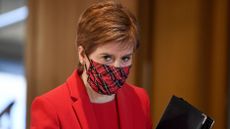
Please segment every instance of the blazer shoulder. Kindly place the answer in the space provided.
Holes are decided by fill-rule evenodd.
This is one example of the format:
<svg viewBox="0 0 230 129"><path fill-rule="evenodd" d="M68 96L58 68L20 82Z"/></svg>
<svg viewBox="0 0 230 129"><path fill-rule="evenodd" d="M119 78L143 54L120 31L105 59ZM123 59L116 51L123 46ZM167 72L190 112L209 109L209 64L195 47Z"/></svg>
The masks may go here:
<svg viewBox="0 0 230 129"><path fill-rule="evenodd" d="M40 128L50 128L55 129L60 127L60 120L61 116L65 116L60 113L62 113L68 109L72 109L70 108L69 107L68 94L68 90L65 84L63 84L41 95L36 97L33 101L31 105L31 120L30 127L31 129Z"/></svg>

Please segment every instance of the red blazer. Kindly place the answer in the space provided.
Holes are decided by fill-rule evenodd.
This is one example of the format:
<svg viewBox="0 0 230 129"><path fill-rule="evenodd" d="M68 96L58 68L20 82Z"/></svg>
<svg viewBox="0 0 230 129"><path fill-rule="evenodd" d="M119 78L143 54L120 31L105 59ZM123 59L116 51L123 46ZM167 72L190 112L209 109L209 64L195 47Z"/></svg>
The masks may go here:
<svg viewBox="0 0 230 129"><path fill-rule="evenodd" d="M31 122L30 129L99 129L97 125L96 118L94 114L93 109L84 85L76 70L75 70L73 74L69 77L65 83L58 87L43 95L38 97L33 101L31 109ZM117 92L116 99L118 107L118 114L120 126L121 129L152 129L152 123L150 117L150 104L148 96L146 92L141 88L127 84Z"/></svg>

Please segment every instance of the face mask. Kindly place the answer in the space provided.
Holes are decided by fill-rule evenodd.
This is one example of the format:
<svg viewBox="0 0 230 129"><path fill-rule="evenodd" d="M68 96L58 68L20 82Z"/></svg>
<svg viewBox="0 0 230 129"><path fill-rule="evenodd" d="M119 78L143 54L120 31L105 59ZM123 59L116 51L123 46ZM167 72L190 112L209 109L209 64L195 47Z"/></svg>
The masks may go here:
<svg viewBox="0 0 230 129"><path fill-rule="evenodd" d="M128 76L131 66L123 67L116 67L98 63L94 61L89 59L90 63L90 65L86 72L88 76L88 78L87 80L92 89L98 93L105 95L107 95L116 94L119 88L120 89L122 87L125 82L125 81Z"/></svg>

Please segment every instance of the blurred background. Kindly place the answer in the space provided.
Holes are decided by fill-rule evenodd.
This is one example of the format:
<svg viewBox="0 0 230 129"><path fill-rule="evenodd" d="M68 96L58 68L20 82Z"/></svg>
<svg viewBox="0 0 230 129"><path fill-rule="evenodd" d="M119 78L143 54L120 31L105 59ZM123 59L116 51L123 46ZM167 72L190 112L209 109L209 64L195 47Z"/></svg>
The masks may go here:
<svg viewBox="0 0 230 129"><path fill-rule="evenodd" d="M0 129L25 129L26 125L26 91L27 87L25 77L24 61L24 57L25 35L26 35L25 30L26 23L25 22L28 13L26 5L27 4L25 0L0 0Z"/></svg>
<svg viewBox="0 0 230 129"><path fill-rule="evenodd" d="M183 98L196 107L210 116L215 119L214 129L230 129L230 87L230 21L230 2L226 0L122 0L118 0L135 14L140 24L141 30L141 45L135 56L134 64L128 81L139 86L144 88L148 91L151 101L152 116L155 128L164 110L172 95L175 95ZM30 116L30 106L32 101L35 97L48 91L63 83L76 67L78 63L74 44L76 37L76 25L79 15L90 5L101 0L86 0L82 1L74 0L28 0L0 0L0 129L24 129L29 126Z"/></svg>

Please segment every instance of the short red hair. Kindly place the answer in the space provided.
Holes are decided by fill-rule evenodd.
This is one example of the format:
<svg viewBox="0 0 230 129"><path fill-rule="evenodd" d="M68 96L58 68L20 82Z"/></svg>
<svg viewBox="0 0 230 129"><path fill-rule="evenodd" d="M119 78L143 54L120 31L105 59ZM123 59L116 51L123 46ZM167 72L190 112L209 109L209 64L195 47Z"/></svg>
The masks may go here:
<svg viewBox="0 0 230 129"><path fill-rule="evenodd" d="M84 13L80 16L78 24L77 33L77 38L76 42L77 46L81 46L84 48L85 54L89 55L96 50L96 48L107 43L114 42L122 44L120 45L131 47L135 49L139 46L139 32L137 24L137 21L133 14L131 13L124 7L119 3L117 3L113 1L104 1L95 4L86 9Z"/></svg>

